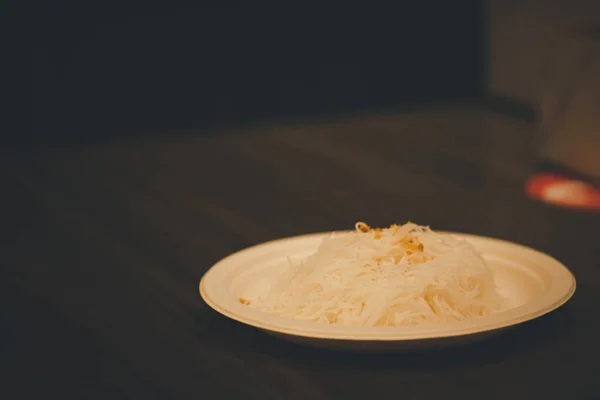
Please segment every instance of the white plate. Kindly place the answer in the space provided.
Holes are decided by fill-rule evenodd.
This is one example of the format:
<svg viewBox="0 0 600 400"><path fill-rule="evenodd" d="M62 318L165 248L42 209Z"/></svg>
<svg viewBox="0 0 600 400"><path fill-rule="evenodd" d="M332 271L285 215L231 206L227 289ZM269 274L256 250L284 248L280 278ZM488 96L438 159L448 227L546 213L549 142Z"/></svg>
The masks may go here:
<svg viewBox="0 0 600 400"><path fill-rule="evenodd" d="M541 252L516 244L496 239L463 234L452 234L466 239L478 249L494 272L498 290L513 303L513 307L506 311L473 320L440 324L430 324L413 327L352 327L321 324L273 316L241 304L238 298L253 297L250 292L263 290L265 281L289 265L288 256L293 262L302 259L314 252L325 237L332 233L320 233L277 240L254 246L236 253L215 264L200 280L200 293L205 302L216 311L232 319L286 339L320 347L363 349L399 349L443 346L460 342L471 342L499 332L504 329L539 317L559 307L569 300L575 291L576 285L575 278L567 268L555 259Z"/></svg>

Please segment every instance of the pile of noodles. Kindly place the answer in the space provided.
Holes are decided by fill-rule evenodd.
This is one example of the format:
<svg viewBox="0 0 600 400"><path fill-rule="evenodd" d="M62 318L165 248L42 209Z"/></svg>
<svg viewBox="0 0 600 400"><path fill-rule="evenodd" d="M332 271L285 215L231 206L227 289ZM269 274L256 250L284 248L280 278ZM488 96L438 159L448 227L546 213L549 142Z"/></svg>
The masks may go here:
<svg viewBox="0 0 600 400"><path fill-rule="evenodd" d="M446 234L439 234L425 227L410 223L382 229L373 229L360 221L352 232L334 234L324 240L316 252L299 265L291 265L274 283L267 295L254 299L244 299L243 303L260 310L278 316L322 323L355 326L405 326L466 320L500 311L505 307L505 299L496 292L493 274L483 259L469 243Z"/></svg>

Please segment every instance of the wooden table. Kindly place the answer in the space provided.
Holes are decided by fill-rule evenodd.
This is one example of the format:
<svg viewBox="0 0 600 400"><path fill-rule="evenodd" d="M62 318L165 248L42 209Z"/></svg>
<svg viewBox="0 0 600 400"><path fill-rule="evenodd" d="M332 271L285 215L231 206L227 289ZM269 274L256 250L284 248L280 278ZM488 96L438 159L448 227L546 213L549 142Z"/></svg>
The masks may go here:
<svg viewBox="0 0 600 400"><path fill-rule="evenodd" d="M440 109L402 114L366 115L308 122L282 122L199 132L156 135L54 149L24 151L1 155L2 201L0 264L2 268L3 317L5 388L18 388L21 398L42 394L69 398L114 399L219 398L258 399L341 399L351 395L363 398L562 399L600 398L600 312L600 256L598 215L563 210L531 201L523 194L523 184L532 168L530 126L484 110ZM216 314L200 299L197 288L200 277L216 261L236 250L271 239L317 231L351 228L356 220L381 225L409 220L436 228L487 235L515 241L552 254L572 269L578 279L578 293L564 308L484 343L442 351L399 355L362 355L314 350L284 343Z"/></svg>

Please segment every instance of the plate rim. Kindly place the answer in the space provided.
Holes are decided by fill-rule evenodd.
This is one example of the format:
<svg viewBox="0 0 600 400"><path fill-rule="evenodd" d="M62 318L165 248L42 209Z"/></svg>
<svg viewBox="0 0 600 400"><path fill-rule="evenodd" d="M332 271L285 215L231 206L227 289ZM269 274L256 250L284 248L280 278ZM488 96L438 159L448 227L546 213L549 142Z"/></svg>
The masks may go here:
<svg viewBox="0 0 600 400"><path fill-rule="evenodd" d="M228 291L221 289L230 299L224 306L218 298L223 295L216 287L210 288L211 279L215 279L215 273L243 256L258 252L275 245L321 239L335 233L351 232L348 230L338 230L303 234L275 239L244 248L225 257L214 264L204 273L199 283L200 296L210 308L228 318L255 328L285 335L312 339L346 341L380 341L390 342L439 339L473 335L508 328L543 316L559 308L572 298L576 290L576 278L571 270L554 257L533 248L498 238L450 231L434 231L441 234L448 234L462 238L508 246L543 260L551 266L550 271L552 277L551 288L538 298L533 301L512 309L471 321L465 321L404 327L354 327L338 325L328 325L276 316L239 304ZM569 280L555 280L557 274Z"/></svg>

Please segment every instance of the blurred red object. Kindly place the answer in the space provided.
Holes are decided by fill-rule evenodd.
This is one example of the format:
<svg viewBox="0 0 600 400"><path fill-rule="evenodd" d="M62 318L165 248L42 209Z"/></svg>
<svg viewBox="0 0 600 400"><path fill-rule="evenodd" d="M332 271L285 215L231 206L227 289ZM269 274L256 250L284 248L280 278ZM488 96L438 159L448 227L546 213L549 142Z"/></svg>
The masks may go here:
<svg viewBox="0 0 600 400"><path fill-rule="evenodd" d="M593 186L585 182L555 173L538 173L531 177L526 184L526 193L532 198L540 201L558 206L589 211L600 212L600 189Z"/></svg>

